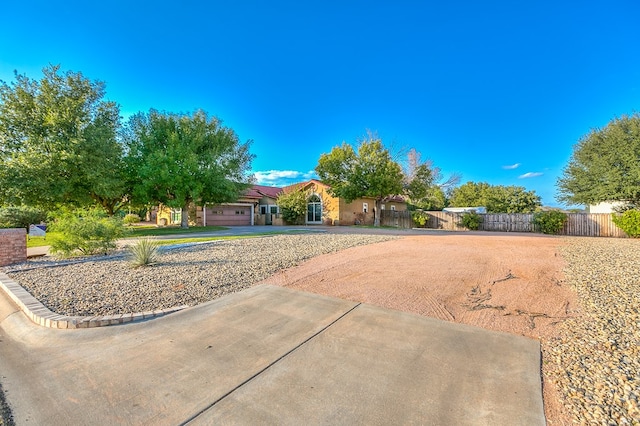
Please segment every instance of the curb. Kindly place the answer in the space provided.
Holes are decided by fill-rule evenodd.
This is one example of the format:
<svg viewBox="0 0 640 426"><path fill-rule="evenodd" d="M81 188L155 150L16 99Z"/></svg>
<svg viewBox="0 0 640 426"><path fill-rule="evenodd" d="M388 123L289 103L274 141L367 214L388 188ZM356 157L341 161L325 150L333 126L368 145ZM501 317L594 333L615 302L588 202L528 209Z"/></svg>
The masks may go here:
<svg viewBox="0 0 640 426"><path fill-rule="evenodd" d="M123 324L131 322L137 322L162 316L185 309L188 305L158 310L149 311L138 313L97 316L90 317L86 316L68 316L56 314L50 310L28 292L15 281L11 279L5 274L0 272L0 287L9 297L25 314L30 320L40 326L57 329L76 329L100 327Z"/></svg>

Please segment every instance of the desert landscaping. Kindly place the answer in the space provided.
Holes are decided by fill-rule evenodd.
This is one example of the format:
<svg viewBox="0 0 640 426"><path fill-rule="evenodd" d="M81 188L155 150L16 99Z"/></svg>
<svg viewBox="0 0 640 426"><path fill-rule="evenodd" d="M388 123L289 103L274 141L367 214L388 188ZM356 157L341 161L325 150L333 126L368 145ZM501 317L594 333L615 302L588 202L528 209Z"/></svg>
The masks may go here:
<svg viewBox="0 0 640 426"><path fill-rule="evenodd" d="M638 347L640 343L638 285L640 256L635 239L552 237L542 235L432 232L366 235L362 229L358 235L335 233L274 236L203 244L167 251L156 266L131 269L122 257L98 258L93 261L51 267L52 260L43 260L4 269L54 312L71 315L101 315L196 304L261 283L276 285L322 294L503 332L512 333L540 340L543 353L542 372L545 413L549 425L594 422L601 424L639 424L638 385L640 366Z"/></svg>

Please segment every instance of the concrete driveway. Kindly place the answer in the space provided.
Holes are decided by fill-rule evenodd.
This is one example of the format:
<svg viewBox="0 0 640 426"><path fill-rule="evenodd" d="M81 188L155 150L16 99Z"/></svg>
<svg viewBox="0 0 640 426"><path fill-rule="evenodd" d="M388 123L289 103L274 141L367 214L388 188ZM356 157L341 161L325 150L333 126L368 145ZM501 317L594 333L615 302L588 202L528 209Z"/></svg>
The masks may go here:
<svg viewBox="0 0 640 426"><path fill-rule="evenodd" d="M545 425L540 380L540 344L535 340L278 287L262 285L157 319L139 323L91 329L57 330L36 326L0 293L0 379L17 425L126 424L145 425L216 424L334 424Z"/></svg>

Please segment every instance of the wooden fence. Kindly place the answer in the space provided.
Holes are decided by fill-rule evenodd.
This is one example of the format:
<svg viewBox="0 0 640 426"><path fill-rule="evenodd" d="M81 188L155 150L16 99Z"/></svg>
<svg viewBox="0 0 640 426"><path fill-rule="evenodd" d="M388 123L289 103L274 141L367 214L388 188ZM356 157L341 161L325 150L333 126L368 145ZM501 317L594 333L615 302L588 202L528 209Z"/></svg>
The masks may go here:
<svg viewBox="0 0 640 426"><path fill-rule="evenodd" d="M603 214L569 213L565 224L560 234L570 236L621 237L628 237L625 233L613 223L612 214ZM533 223L533 214L481 214L482 219L479 230L503 232L538 232ZM461 225L462 214L439 211L423 212L429 216L425 228L455 231L463 231L468 230ZM416 226L413 222L410 211L382 211L381 220L381 226L393 226L401 228L411 228Z"/></svg>

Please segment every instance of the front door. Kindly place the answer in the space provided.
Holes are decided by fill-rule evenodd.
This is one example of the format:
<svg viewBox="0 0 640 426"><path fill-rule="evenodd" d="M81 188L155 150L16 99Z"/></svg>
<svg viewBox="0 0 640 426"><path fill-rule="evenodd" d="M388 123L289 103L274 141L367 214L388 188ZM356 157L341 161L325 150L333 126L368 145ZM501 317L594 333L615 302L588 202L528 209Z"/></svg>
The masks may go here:
<svg viewBox="0 0 640 426"><path fill-rule="evenodd" d="M322 205L321 200L319 196L314 194L314 195L310 197L308 204L307 217L306 223L317 224L322 224Z"/></svg>

